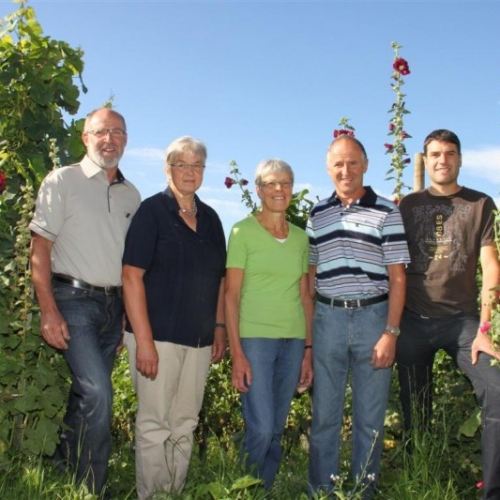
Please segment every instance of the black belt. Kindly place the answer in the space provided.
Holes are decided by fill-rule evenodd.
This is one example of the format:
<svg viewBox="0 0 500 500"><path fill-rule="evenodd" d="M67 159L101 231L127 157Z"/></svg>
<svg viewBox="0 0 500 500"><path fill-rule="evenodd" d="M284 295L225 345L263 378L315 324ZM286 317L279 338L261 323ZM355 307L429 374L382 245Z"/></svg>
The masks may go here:
<svg viewBox="0 0 500 500"><path fill-rule="evenodd" d="M56 282L66 284L78 289L83 289L83 290L100 292L106 295L115 296L122 296L122 286L95 286L88 283L87 282L64 275L55 273L52 273L52 279Z"/></svg>
<svg viewBox="0 0 500 500"><path fill-rule="evenodd" d="M352 308L362 307L382 302L388 299L388 294L386 293L381 295L365 299L342 299L328 298L323 296L319 294L316 294L316 299L320 302L328 305L332 307L335 306L337 307Z"/></svg>

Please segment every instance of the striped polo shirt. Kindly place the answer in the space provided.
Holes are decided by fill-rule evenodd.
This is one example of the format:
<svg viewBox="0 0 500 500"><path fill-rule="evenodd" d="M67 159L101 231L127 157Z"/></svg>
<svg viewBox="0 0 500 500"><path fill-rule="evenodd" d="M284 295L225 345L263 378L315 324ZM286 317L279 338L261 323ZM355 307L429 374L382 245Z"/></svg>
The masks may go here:
<svg viewBox="0 0 500 500"><path fill-rule="evenodd" d="M329 298L354 296L359 297L380 295L389 292L387 266L394 264L407 264L410 260L401 214L397 206L391 201L376 194L370 187L366 185L365 193L360 199L348 206L344 206L334 192L330 198L318 202L312 209L306 228L310 244L310 265L316 266L315 288L318 293Z"/></svg>

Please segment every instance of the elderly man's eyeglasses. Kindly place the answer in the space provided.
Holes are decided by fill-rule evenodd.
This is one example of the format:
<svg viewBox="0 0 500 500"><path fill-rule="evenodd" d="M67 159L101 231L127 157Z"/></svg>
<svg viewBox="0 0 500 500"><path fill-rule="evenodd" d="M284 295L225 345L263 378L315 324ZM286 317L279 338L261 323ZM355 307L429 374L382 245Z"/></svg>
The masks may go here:
<svg viewBox="0 0 500 500"><path fill-rule="evenodd" d="M261 186L265 189L273 190L277 188L279 186L283 189L290 189L293 187L293 183L289 181L285 182L270 182L262 183Z"/></svg>
<svg viewBox="0 0 500 500"><path fill-rule="evenodd" d="M174 164L168 164L172 167L179 170L180 171L185 171L189 169L192 169L197 172L201 172L205 167L205 165L197 164L193 164L178 163Z"/></svg>
<svg viewBox="0 0 500 500"><path fill-rule="evenodd" d="M121 138L125 136L126 135L126 131L122 129L118 128L101 128L103 129L98 129L86 132L95 136L100 139L105 137L109 134L112 137L117 138Z"/></svg>

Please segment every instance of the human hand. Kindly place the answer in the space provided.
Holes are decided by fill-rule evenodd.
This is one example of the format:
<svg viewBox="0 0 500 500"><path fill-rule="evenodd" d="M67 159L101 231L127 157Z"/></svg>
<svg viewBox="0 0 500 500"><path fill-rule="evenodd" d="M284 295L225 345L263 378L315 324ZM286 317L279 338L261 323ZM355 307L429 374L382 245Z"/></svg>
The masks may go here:
<svg viewBox="0 0 500 500"><path fill-rule="evenodd" d="M40 327L44 340L51 346L57 349L65 350L69 347L67 342L70 338L68 327L66 322L58 310L47 312L42 313Z"/></svg>
<svg viewBox="0 0 500 500"><path fill-rule="evenodd" d="M158 373L158 367L159 357L154 342L152 341L144 341L140 343L137 343L136 352L136 368L143 376L152 380L155 380Z"/></svg>
<svg viewBox="0 0 500 500"><path fill-rule="evenodd" d="M491 343L491 339L485 334L480 331L479 330L472 344L471 349L471 360L473 365L477 364L478 358L480 353L483 352L492 356L500 360L500 353L494 350Z"/></svg>
<svg viewBox="0 0 500 500"><path fill-rule="evenodd" d="M252 381L252 372L250 364L245 356L243 354L232 357L232 385L240 392L244 393L248 392L250 386Z"/></svg>
<svg viewBox="0 0 500 500"><path fill-rule="evenodd" d="M389 332L384 332L377 343L374 347L372 352L372 356L371 363L374 369L383 369L391 367L394 362L395 357L396 345L397 338Z"/></svg>
<svg viewBox="0 0 500 500"><path fill-rule="evenodd" d="M304 350L305 351L302 363L301 372L298 385L297 386L297 390L299 393L303 392L312 385L314 375L313 370L311 349Z"/></svg>

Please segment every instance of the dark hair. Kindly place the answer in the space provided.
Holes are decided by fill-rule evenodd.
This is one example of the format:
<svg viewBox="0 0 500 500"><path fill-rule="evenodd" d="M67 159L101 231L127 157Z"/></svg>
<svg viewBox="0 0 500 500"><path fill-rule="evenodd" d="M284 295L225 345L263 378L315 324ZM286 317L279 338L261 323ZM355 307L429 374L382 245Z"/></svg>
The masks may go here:
<svg viewBox="0 0 500 500"><path fill-rule="evenodd" d="M434 141L450 143L456 145L459 155L461 155L461 144L459 139L457 135L451 131L444 129L437 129L432 132L425 138L423 147L424 151L424 156L428 155L427 154L427 147L430 142Z"/></svg>
<svg viewBox="0 0 500 500"><path fill-rule="evenodd" d="M328 149L328 152L327 157L329 157L331 149L333 145L340 141L345 140L351 141L355 143L360 149L362 153L365 160L368 161L368 157L365 149L362 143L356 138L352 136L347 134L343 134L333 140L330 145Z"/></svg>

